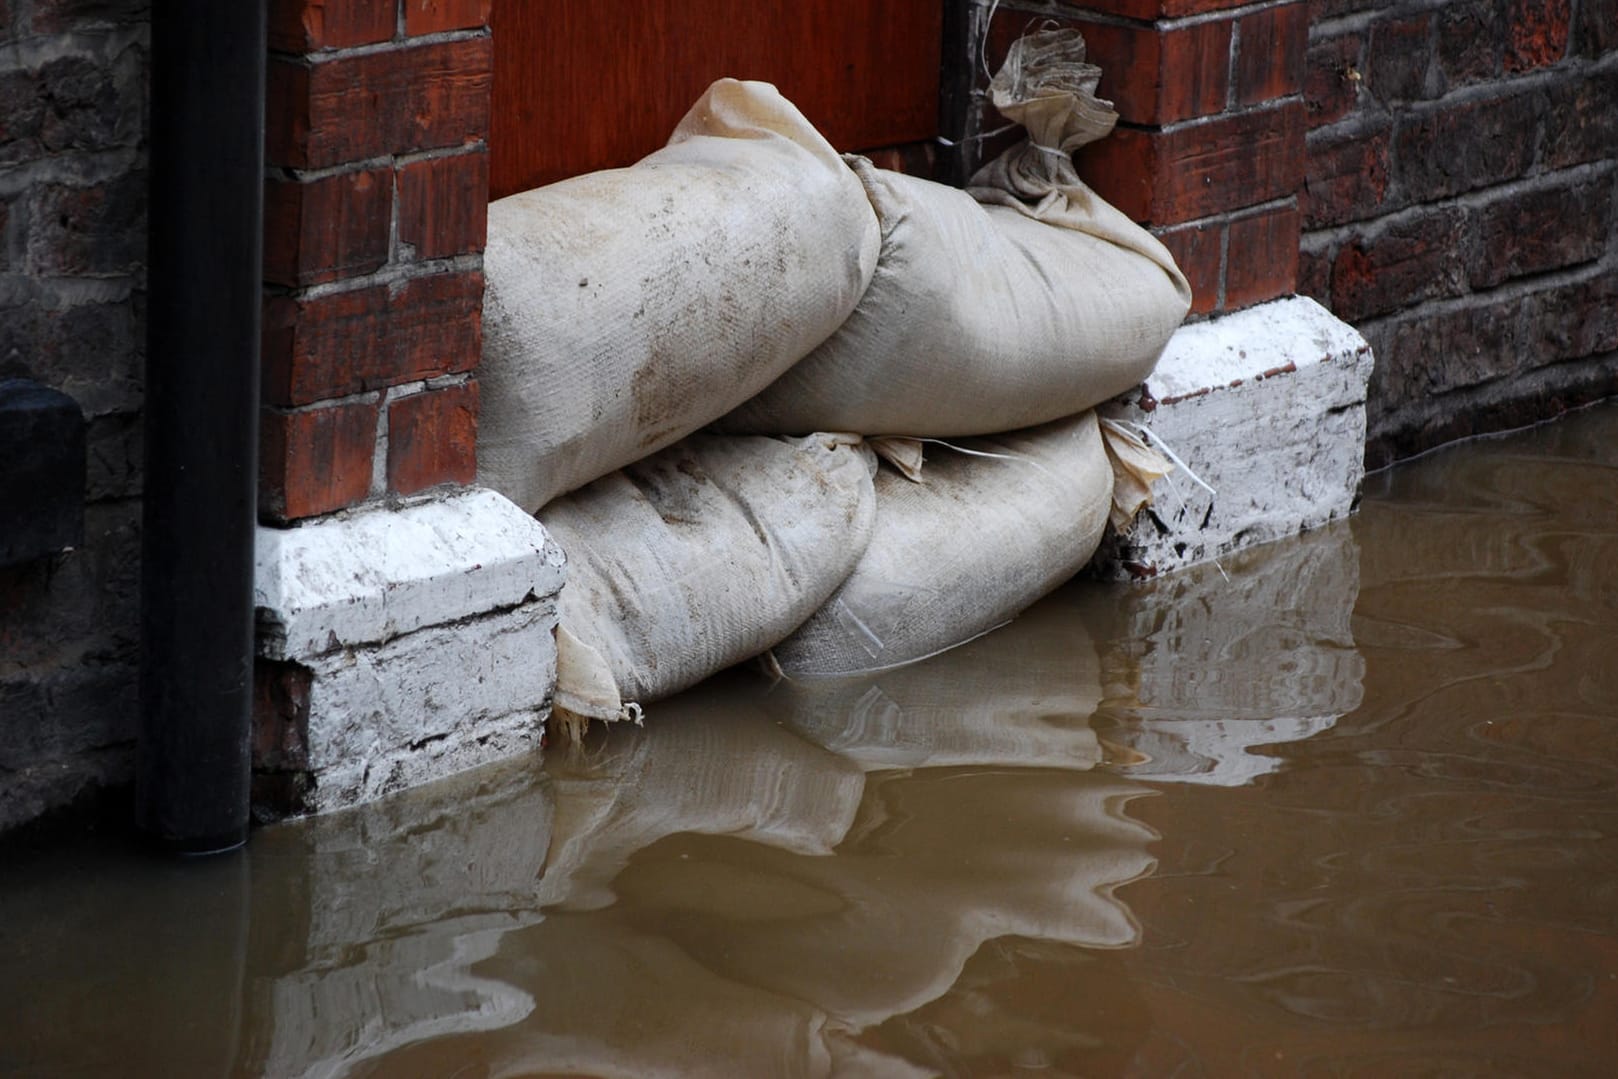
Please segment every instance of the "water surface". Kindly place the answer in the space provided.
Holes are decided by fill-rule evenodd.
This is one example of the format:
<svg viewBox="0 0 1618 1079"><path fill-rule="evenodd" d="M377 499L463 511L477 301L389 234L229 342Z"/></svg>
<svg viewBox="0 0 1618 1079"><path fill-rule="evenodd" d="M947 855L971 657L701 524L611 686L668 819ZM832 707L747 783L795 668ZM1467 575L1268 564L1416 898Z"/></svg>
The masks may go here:
<svg viewBox="0 0 1618 1079"><path fill-rule="evenodd" d="M596 732L582 749L483 771L357 811L259 831L245 855L192 863L151 861L102 840L0 865L0 1075L377 1076L1610 1075L1618 1068L1618 407L1608 405L1526 433L1445 450L1372 479L1356 519L1141 587L1076 582L999 632L929 662L858 681L793 685L737 671L651 710L646 728Z"/></svg>

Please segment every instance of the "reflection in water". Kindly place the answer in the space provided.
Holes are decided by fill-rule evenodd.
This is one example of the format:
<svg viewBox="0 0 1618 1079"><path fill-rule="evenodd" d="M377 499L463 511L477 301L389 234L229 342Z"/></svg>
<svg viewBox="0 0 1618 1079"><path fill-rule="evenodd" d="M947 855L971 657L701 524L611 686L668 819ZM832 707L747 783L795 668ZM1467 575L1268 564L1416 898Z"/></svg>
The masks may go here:
<svg viewBox="0 0 1618 1079"><path fill-rule="evenodd" d="M645 729L599 732L579 751L486 771L363 810L260 832L245 856L195 863L146 861L112 844L0 861L0 1075L1010 1075L1606 1075L1618 1067L1618 496L1618 408L1505 440L1462 447L1377 479L1358 520L1140 588L1081 582L997 633L924 664L846 681L775 683L737 671L656 708Z"/></svg>

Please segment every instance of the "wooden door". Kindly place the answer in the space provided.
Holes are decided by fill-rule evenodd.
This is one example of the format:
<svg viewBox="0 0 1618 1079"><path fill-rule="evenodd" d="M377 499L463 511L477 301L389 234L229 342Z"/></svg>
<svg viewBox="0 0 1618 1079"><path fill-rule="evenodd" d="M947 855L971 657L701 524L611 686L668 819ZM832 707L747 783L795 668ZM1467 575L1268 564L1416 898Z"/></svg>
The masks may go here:
<svg viewBox="0 0 1618 1079"><path fill-rule="evenodd" d="M943 0L494 0L491 16L495 55L491 149L491 197L498 197L583 172L626 165L663 145L675 124L711 81L724 76L773 81L840 150L857 151L928 139L937 133Z"/></svg>

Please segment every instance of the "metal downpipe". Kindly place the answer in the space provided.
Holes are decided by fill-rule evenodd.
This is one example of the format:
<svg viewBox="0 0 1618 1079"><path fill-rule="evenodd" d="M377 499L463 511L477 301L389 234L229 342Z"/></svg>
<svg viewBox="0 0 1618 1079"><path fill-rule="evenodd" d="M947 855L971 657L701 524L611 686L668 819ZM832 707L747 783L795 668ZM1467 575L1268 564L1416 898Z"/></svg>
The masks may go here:
<svg viewBox="0 0 1618 1079"><path fill-rule="evenodd" d="M248 830L253 636L253 551L256 514L266 23L265 0L159 0L151 6L148 305L141 608L140 721L135 820L140 831L170 850L201 854L243 844Z"/></svg>

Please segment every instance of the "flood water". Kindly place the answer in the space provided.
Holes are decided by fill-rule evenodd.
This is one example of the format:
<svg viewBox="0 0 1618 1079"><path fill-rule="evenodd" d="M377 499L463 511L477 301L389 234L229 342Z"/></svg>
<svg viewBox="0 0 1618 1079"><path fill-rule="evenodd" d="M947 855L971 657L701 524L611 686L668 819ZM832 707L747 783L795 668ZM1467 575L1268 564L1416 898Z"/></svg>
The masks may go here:
<svg viewBox="0 0 1618 1079"><path fill-rule="evenodd" d="M1355 520L1142 587L1077 582L999 632L929 662L856 683L775 685L740 671L651 709L646 728L596 732L582 749L488 770L361 810L258 832L245 854L188 864L144 859L107 840L9 860L0 869L0 1075L845 1076L1612 1075L1618 1069L1618 407L1610 404L1526 433L1449 449L1373 478Z"/></svg>

